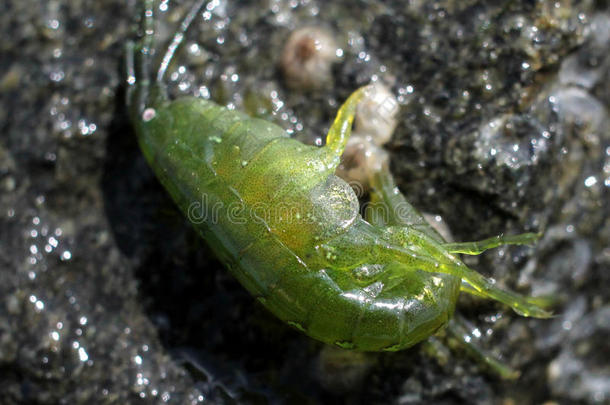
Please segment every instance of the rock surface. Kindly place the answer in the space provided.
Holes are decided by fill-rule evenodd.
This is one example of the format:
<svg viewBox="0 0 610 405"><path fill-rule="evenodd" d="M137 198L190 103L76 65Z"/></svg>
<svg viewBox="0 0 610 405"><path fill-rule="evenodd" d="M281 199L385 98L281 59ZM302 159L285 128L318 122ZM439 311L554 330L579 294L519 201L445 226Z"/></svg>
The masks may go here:
<svg viewBox="0 0 610 405"><path fill-rule="evenodd" d="M481 343L523 373L517 382L501 381L458 352L444 360L428 357L423 345L397 354L352 354L323 346L280 323L261 308L224 270L174 207L140 154L125 114L122 69L123 49L137 14L137 1L6 0L0 18L0 130L0 402L9 404L154 403L465 403L607 403L610 399L610 289L610 174L609 67L610 15L603 1L421 1L395 2L371 1L272 0L257 2L211 1L194 26L168 73L172 95L198 95L276 122L301 140L319 144L339 104L356 88L373 80L383 81L397 95L400 106L399 122L388 148L401 187L417 208L444 218L456 240L471 240L505 232L544 231L543 240L534 248L502 248L467 262L512 289L557 297L556 317L546 321L521 318L498 305L464 296L458 309L481 335ZM332 71L332 86L294 91L285 85L278 64L286 37L298 27L314 25L333 32L340 50ZM190 2L159 2L159 38L168 38Z"/></svg>

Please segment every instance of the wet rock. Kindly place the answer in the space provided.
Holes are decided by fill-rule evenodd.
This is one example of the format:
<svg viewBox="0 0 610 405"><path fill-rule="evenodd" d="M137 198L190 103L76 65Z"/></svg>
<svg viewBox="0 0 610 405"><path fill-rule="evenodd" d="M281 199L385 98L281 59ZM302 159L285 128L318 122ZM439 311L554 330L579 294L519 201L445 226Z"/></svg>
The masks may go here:
<svg viewBox="0 0 610 405"><path fill-rule="evenodd" d="M365 362L345 362L329 371L323 346L288 328L266 313L223 269L177 211L141 157L125 114L121 84L123 49L138 2L95 2L55 0L44 3L8 0L0 17L0 92L0 279L0 389L5 403L217 403L248 402L477 403L608 402L609 378L607 348L610 250L610 180L608 15L603 2L363 1L324 1L212 2L200 16L167 73L170 94L200 96L272 120L300 140L319 145L340 103L356 88L377 79L389 85L400 106L398 125L387 148L400 186L417 208L443 218L455 240L473 240L502 232L543 231L545 235L537 247L502 248L467 262L508 287L555 296L557 317L548 321L521 319L500 306L469 297L461 299L458 308L482 333L481 344L524 373L516 383L500 382L457 352L443 365L418 350L373 355ZM330 72L332 85L301 92L287 87L280 72L281 51L286 39L296 28L311 25L332 27L338 60ZM159 2L160 37L168 38L190 2ZM351 378L341 379L331 370L343 370Z"/></svg>

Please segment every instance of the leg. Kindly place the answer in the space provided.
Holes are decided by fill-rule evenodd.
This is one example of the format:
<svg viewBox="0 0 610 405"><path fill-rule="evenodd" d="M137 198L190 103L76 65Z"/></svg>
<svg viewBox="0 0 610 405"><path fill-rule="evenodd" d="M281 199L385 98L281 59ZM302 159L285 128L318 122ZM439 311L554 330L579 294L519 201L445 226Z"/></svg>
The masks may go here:
<svg viewBox="0 0 610 405"><path fill-rule="evenodd" d="M515 379L519 377L520 373L504 363L490 353L482 349L476 342L477 338L471 332L472 328L467 326L467 324L459 315L455 314L445 330L447 334L448 345L455 350L458 349L462 350L479 362L484 364L504 379Z"/></svg>
<svg viewBox="0 0 610 405"><path fill-rule="evenodd" d="M545 296L531 297L525 297L527 302L532 305L537 306L541 308L550 308L558 303L557 297L550 295L543 295ZM486 294L480 292L473 287L466 281L462 281L460 291L479 297L484 298L489 298Z"/></svg>
<svg viewBox="0 0 610 405"><path fill-rule="evenodd" d="M442 238L406 200L397 190L388 170L377 173L373 178L373 198L386 206L387 212L387 223L396 225L386 228L388 237L392 240L393 246L388 248L397 256L397 260L402 262L410 268L414 268L434 273L444 273L453 275L460 278L464 281L462 290L480 297L499 301L509 306L521 315L544 318L550 317L551 314L539 306L539 299L523 296L515 292L501 289L491 280L464 265L454 254L461 251L448 249L447 246L460 246L469 244L446 244ZM514 243L530 242L534 239L533 234L526 234L502 239L492 238L492 242L481 241L475 248L488 248L500 241ZM379 223L385 222L375 217L379 215L372 212L367 212L367 218Z"/></svg>
<svg viewBox="0 0 610 405"><path fill-rule="evenodd" d="M442 270L439 272L453 274L458 276L470 286L476 296L495 300L511 307L514 311L523 316L541 318L548 318L553 315L537 304L541 300L531 297L527 297L512 291L502 289L495 285L495 281L489 279L460 263L452 266L439 266Z"/></svg>
<svg viewBox="0 0 610 405"><path fill-rule="evenodd" d="M369 87L365 86L358 89L350 95L340 108L334 121L327 135L326 141L326 145L320 149L321 153L320 159L324 164L328 174L333 174L340 162L340 158L343 153L345 146L350 135L357 105L362 98Z"/></svg>
<svg viewBox="0 0 610 405"><path fill-rule="evenodd" d="M377 226L397 226L410 227L420 231L439 243L444 243L443 238L406 199L403 194L399 192L392 175L387 167L371 176L371 201L365 210L366 219Z"/></svg>
<svg viewBox="0 0 610 405"><path fill-rule="evenodd" d="M473 335L472 330L457 313L450 321L446 328L439 332L436 336L432 336L422 343L422 348L425 353L436 360L441 366L446 367L451 358L450 349L460 355L465 353L480 364L482 364L503 379L515 379L519 377L520 373L502 362L502 361L480 347L477 343L477 337Z"/></svg>
<svg viewBox="0 0 610 405"><path fill-rule="evenodd" d="M449 243L443 245L446 250L452 253L458 253L472 255L476 255L480 254L486 250L505 245L528 245L536 242L540 238L541 234L537 233L524 233L524 234L504 236L505 235L500 235L479 241L473 242Z"/></svg>
<svg viewBox="0 0 610 405"><path fill-rule="evenodd" d="M465 290L478 296L499 301L511 307L514 311L523 316L543 318L549 318L551 314L539 306L536 299L523 296L515 292L502 289L496 285L494 280L489 279L469 268L451 253L445 250L444 246L423 232L409 227L387 227L386 236L390 241L390 245L384 244L380 253L384 255L393 255L395 260L401 262L409 269L415 269L435 273L443 273L452 275L465 281L469 287Z"/></svg>
<svg viewBox="0 0 610 405"><path fill-rule="evenodd" d="M460 288L460 291L463 292L468 293L468 294L482 298L487 298L487 296L486 295L481 293L468 284L466 281L462 281Z"/></svg>
<svg viewBox="0 0 610 405"><path fill-rule="evenodd" d="M440 243L444 242L439 234L434 230L417 210L407 202L405 198L400 192L396 192L396 186L391 175L387 169L373 175L371 181L373 189L370 206L366 209L367 220L377 226L392 225L399 225L412 227L425 233ZM448 243L443 243L443 247L450 253L458 253L472 255L478 255L486 250L505 245L528 245L536 242L541 235L537 233L523 233L525 234L507 236L501 235L474 242Z"/></svg>

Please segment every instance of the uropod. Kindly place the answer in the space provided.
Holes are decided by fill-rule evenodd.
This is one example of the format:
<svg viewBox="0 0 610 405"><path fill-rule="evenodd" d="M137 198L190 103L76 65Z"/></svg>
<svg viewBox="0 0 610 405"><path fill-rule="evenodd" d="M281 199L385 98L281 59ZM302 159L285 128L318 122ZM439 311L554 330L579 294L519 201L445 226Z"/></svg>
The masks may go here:
<svg viewBox="0 0 610 405"><path fill-rule="evenodd" d="M479 242L447 243L407 201L398 190L386 164L370 175L371 200L385 207L384 216L377 213L361 215L357 196L349 185L335 174L348 139L358 104L372 87L357 89L339 109L322 147L304 144L292 138L279 126L195 97L167 98L164 80L165 72L192 21L205 2L198 0L188 12L158 66L154 66L154 25L153 0L144 3L143 35L139 42L128 45L128 107L142 152L158 178L178 206L228 269L250 293L278 318L317 340L344 348L362 351L396 351L410 347L449 325L460 292L499 301L524 316L544 318L551 315L531 298L501 288L462 262L457 254L479 254L487 249L506 244L530 244L538 238L537 233L494 237ZM201 211L194 221L194 206Z"/></svg>

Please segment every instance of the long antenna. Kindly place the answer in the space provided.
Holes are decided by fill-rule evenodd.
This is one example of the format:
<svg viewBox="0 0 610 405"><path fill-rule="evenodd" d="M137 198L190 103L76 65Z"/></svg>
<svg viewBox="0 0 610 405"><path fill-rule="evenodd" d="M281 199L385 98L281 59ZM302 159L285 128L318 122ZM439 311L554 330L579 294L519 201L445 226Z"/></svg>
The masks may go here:
<svg viewBox="0 0 610 405"><path fill-rule="evenodd" d="M144 30L144 35L143 46L141 50L143 60L141 65L143 70L142 75L144 81L148 83L150 79L150 66L154 50L154 37L155 33L154 22L154 0L145 0L144 20L143 24Z"/></svg>
<svg viewBox="0 0 610 405"><path fill-rule="evenodd" d="M146 100L148 96L150 84L150 67L153 56L154 34L155 34L154 25L154 0L146 0L144 4L144 14L143 18L144 38L142 41L142 46L139 50L140 63L139 64L140 70L139 75L142 79L140 90L137 95L138 99L138 112L141 112L145 107Z"/></svg>
<svg viewBox="0 0 610 405"><path fill-rule="evenodd" d="M191 8L182 21L180 26L167 49L159 68L156 80L158 83L163 81L164 76L171 61L176 51L182 43L189 27L207 0L198 0Z"/></svg>

